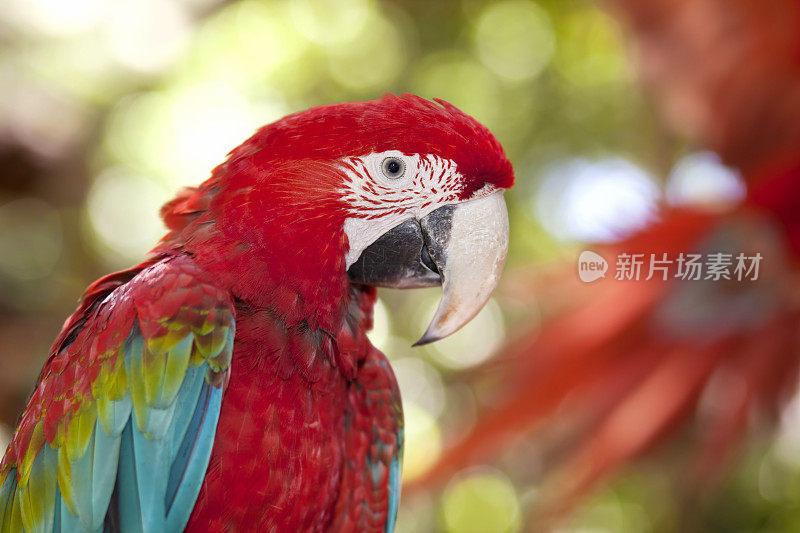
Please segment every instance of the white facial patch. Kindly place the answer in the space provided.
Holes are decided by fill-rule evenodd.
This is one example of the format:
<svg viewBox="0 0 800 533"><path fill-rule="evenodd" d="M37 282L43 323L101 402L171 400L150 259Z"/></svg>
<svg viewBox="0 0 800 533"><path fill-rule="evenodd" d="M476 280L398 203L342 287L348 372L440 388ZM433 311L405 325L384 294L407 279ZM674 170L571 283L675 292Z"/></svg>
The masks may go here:
<svg viewBox="0 0 800 533"><path fill-rule="evenodd" d="M413 218L420 219L440 207L460 202L459 193L464 187L464 177L460 174L454 161L430 154L404 154L395 150L391 150L359 157L349 157L342 160L342 168L345 174L343 198L349 206L349 215L344 224L344 231L348 238L350 247L346 257L346 268L350 267L360 256L365 249L382 235L404 221ZM397 168L388 164L395 158L404 165L404 172L399 177L390 177L385 174L384 168ZM488 185L475 193L474 198L490 194L497 189Z"/></svg>

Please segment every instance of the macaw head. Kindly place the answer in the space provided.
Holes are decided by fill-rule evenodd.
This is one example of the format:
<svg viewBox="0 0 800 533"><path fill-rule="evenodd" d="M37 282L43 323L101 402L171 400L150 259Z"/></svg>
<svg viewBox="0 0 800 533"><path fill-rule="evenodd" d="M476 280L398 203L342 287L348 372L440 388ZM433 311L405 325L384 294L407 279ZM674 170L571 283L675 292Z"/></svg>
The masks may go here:
<svg viewBox="0 0 800 533"><path fill-rule="evenodd" d="M443 100L433 102L412 95L386 96L378 100L318 107L286 117L263 128L235 150L201 187L185 191L163 209L164 218L172 232L161 246L184 248L228 281L237 297L272 308L292 324L302 320L312 326L333 327L352 285L409 288L443 285L443 297L428 329L417 344L429 343L454 332L476 315L494 290L505 260L508 243L508 218L502 192L513 184L513 170L499 143L483 125Z"/></svg>

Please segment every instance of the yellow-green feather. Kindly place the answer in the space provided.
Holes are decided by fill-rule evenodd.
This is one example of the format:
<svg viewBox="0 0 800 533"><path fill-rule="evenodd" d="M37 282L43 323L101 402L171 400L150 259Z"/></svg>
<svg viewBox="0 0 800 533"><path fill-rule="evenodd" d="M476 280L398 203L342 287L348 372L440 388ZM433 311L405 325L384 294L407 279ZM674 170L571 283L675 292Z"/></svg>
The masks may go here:
<svg viewBox="0 0 800 533"><path fill-rule="evenodd" d="M24 487L20 486L17 493L17 501L20 507L20 512L23 526L27 533L51 532L52 527L56 493L57 473L57 452L49 446L44 446L37 455L32 465L31 472L28 482Z"/></svg>
<svg viewBox="0 0 800 533"><path fill-rule="evenodd" d="M57 478L62 498L71 513L77 514L74 502L74 494L72 488L72 480L71 463L67 455L65 446L58 449Z"/></svg>
<svg viewBox="0 0 800 533"><path fill-rule="evenodd" d="M163 354L173 349L176 345L185 340L190 331L187 326L179 323L168 322L164 324L168 330L165 335L149 339L147 344L149 352L156 354Z"/></svg>
<svg viewBox="0 0 800 533"><path fill-rule="evenodd" d="M163 386L164 377L166 362L166 354L154 354L144 345L142 356L142 376L144 384L145 398L148 406L156 406L163 409L169 405L161 405L160 396Z"/></svg>
<svg viewBox="0 0 800 533"><path fill-rule="evenodd" d="M22 519L19 506L16 495L17 489L17 482L16 480L17 470L13 468L7 471L5 477L0 484L0 514L0 531L7 532L16 532L23 531Z"/></svg>
<svg viewBox="0 0 800 533"><path fill-rule="evenodd" d="M31 472L32 466L39 450L43 448L45 440L42 421L40 420L34 427L26 452L21 462L18 466L18 487L23 488L27 485Z"/></svg>
<svg viewBox="0 0 800 533"><path fill-rule="evenodd" d="M94 428L97 417L97 409L95 403L87 403L79 412L73 415L67 427L67 431L65 437L65 447L70 461L76 461L82 457L85 453Z"/></svg>
<svg viewBox="0 0 800 533"><path fill-rule="evenodd" d="M69 392L69 414L55 424L52 442L46 443L43 428L44 412L32 431L30 441L20 463L0 476L0 496L8 494L7 505L0 509L0 530L35 532L52 529L57 500L62 502L60 508L79 518L83 528L95 529L101 525L108 502L103 496L106 490L110 499L117 468L109 468L109 461L116 465L120 439L125 426L132 416L139 431L147 440L162 439L169 428L175 428L176 398L181 392L188 368L208 364L209 372L203 372L206 381L218 388L220 375L230 366L234 335L233 318L229 307L212 310L193 310L195 317L199 312L202 323L197 327L175 320L160 320L166 332L159 337L144 339L136 325L127 337L119 335L121 343L88 361L89 353L81 353L86 368L97 373L89 395L81 395L74 391ZM53 402L63 401L63 398L52 398ZM4 485L9 476L13 476L12 481Z"/></svg>
<svg viewBox="0 0 800 533"><path fill-rule="evenodd" d="M163 388L161 394L164 400L171 403L175 398L185 377L192 351L193 339L193 335L186 335L181 341L170 348L167 358L163 381Z"/></svg>

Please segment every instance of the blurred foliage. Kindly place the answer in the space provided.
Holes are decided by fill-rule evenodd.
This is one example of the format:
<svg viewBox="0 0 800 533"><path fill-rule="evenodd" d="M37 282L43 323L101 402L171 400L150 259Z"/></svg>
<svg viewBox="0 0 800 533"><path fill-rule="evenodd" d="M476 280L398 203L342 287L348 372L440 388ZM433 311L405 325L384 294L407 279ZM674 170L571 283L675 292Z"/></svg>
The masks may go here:
<svg viewBox="0 0 800 533"><path fill-rule="evenodd" d="M198 183L259 125L311 106L405 91L448 100L487 124L502 142L515 165L519 184L507 194L513 232L507 276L567 256L589 226L601 237L621 234L643 223L660 197L671 168L684 149L657 124L636 86L615 21L587 0L496 1L242 0L7 0L0 12L0 354L0 421L10 428L32 386L52 340L84 287L100 274L138 262L163 233L157 210L181 185ZM470 425L482 395L460 381L460 372L487 359L516 324L537 322L547 301L519 301L511 288L501 289L493 302L460 334L433 346L412 350L409 345L422 330L438 295L437 291L383 292L372 339L392 358L403 392L407 422L406 479L421 474L436 458L444 442ZM705 503L671 501L669 458L633 471L595 494L564 528L585 531L658 531L679 529L686 512L699 513L709 530L794 530L799 522L797 464L782 464L765 443L746 453L741 466L717 498ZM462 472L439 495L419 494L404 501L398 524L399 531L518 531L525 523L526 509L537 500L537 451L524 449L511 452L494 466ZM569 189L588 175L602 187Z"/></svg>

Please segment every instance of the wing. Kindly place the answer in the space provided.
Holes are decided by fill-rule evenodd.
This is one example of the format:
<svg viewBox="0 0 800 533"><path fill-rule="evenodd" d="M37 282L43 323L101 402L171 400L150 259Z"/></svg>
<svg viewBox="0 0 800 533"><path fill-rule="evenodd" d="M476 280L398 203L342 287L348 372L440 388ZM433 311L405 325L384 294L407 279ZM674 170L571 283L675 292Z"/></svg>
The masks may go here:
<svg viewBox="0 0 800 533"><path fill-rule="evenodd" d="M0 467L0 530L4 532L99 531L106 529L126 531L181 531L188 520L207 468L231 358L234 335L234 312L230 296L210 283L187 256L176 256L147 264L140 270L106 277L88 290L86 300L68 322L55 344Z"/></svg>
<svg viewBox="0 0 800 533"><path fill-rule="evenodd" d="M373 348L359 369L356 379L350 386L347 411L345 417L345 466L331 531L352 532L382 532L391 533L394 529L400 495L400 490L403 442L403 418L400 394L393 374L385 356Z"/></svg>

